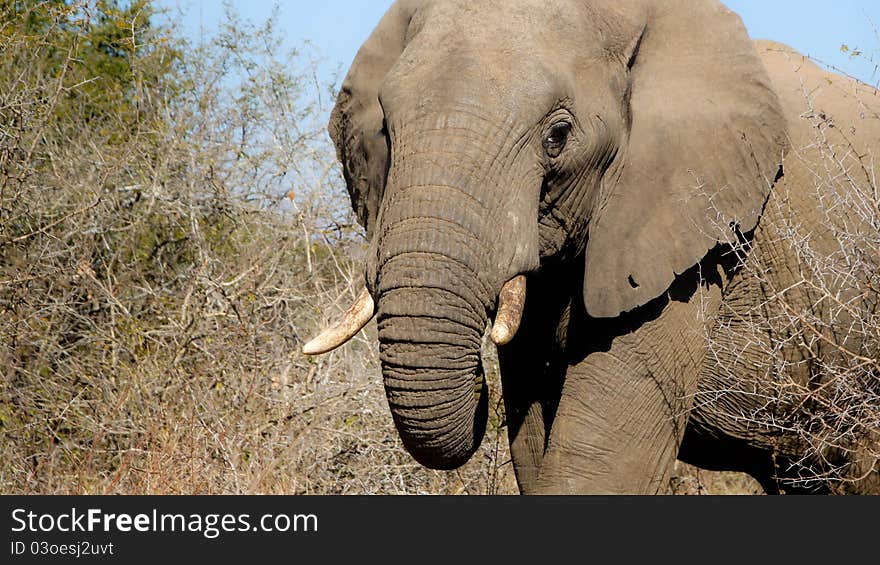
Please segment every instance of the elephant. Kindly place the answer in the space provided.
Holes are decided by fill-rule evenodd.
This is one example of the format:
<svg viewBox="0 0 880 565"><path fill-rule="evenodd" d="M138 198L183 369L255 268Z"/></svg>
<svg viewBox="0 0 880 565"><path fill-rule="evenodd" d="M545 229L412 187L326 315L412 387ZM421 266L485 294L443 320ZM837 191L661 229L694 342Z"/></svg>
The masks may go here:
<svg viewBox="0 0 880 565"><path fill-rule="evenodd" d="M730 415L751 410L752 396L734 394L717 403L697 400L727 386L705 335L760 305L770 291L742 266L739 251L758 261L780 286L796 274L798 258L777 244L783 208L823 240L809 169L792 155L813 143L816 129L807 111L808 97L842 125L824 130L873 148L880 142L880 104L869 87L817 67L783 44L752 41L738 16L715 0L396 0L358 52L341 87L328 125L354 210L368 240L364 292L338 322L303 347L306 355L319 355L340 346L376 317L382 375L390 411L403 445L416 461L432 469L452 470L466 463L479 447L487 422L487 388L480 351L488 327L497 347L511 454L517 483L523 494L665 494L676 459L707 468L749 472L770 492L780 492L787 462L801 457L797 441L786 442L778 433L753 429ZM876 460L859 459L858 493L878 488ZM743 379L767 379L752 360L759 350L732 361ZM750 349L735 332L726 332L732 348Z"/></svg>

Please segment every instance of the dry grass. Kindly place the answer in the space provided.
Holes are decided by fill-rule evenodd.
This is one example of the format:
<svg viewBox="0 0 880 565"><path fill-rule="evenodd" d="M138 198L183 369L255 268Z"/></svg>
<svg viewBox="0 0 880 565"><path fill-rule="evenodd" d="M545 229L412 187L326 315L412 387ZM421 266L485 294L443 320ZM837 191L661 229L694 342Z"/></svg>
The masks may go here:
<svg viewBox="0 0 880 565"><path fill-rule="evenodd" d="M748 474L735 472L719 471L709 471L677 461L674 468L670 482L670 493L674 495L697 496L742 495L763 495L764 491L760 484Z"/></svg>

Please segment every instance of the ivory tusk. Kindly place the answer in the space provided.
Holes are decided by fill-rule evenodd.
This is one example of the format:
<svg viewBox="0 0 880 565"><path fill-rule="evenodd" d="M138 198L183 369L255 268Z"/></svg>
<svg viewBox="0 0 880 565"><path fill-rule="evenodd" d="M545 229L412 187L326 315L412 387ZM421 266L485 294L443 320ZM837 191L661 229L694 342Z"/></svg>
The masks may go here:
<svg viewBox="0 0 880 565"><path fill-rule="evenodd" d="M522 317L526 295L526 276L520 275L510 280L503 286L499 296L499 305L491 333L491 338L496 345L505 345L511 342L519 329Z"/></svg>
<svg viewBox="0 0 880 565"><path fill-rule="evenodd" d="M345 344L359 332L372 318L375 312L375 302L366 288L336 324L324 330L315 338L303 346L303 354L311 356L325 354Z"/></svg>

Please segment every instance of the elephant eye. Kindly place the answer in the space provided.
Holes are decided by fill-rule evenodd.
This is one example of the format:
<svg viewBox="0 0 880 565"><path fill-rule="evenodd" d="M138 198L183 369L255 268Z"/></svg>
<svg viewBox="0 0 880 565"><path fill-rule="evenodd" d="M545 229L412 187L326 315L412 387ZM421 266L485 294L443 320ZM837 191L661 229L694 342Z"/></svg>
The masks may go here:
<svg viewBox="0 0 880 565"><path fill-rule="evenodd" d="M554 158L559 156L567 143L572 127L568 122L559 122L551 127L549 131L544 137L543 144L545 151L549 157Z"/></svg>

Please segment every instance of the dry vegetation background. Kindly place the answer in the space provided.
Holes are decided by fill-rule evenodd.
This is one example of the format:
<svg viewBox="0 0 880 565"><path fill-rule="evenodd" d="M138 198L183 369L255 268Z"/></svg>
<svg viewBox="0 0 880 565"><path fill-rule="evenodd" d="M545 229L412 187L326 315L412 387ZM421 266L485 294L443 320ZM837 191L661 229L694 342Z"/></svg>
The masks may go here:
<svg viewBox="0 0 880 565"><path fill-rule="evenodd" d="M379 376L375 329L332 355L308 360L299 351L303 341L347 306L363 283L358 260L364 242L352 216L321 115L332 98L330 89L316 83L308 54L285 52L271 23L259 28L231 14L220 32L200 48L184 44L171 29L150 25L151 5L145 0L120 10L111 2L0 2L0 387L0 491L7 493L493 493L515 490L498 413L481 452L469 466L456 473L433 473L415 464L397 440Z"/></svg>
<svg viewBox="0 0 880 565"><path fill-rule="evenodd" d="M507 448L494 351L485 349L494 409L484 445L467 467L448 474L418 467L404 451L393 428L380 379L374 324L345 348L313 360L299 353L302 342L349 304L360 288L363 239L352 217L322 118L333 97L329 87L317 83L308 53L284 53L278 30L241 21L232 13L218 34L198 47L184 43L173 29L156 25L149 0L137 0L124 9L109 1L0 1L0 419L0 493L383 493L504 494L517 492ZM854 407L834 429L878 428L876 358L873 364L848 363L832 388L858 401ZM681 492L757 492L757 486L744 476L682 469L672 485ZM862 329L877 342L876 311ZM877 222L877 189L866 200ZM876 263L866 279L878 293ZM807 431L823 441L833 438Z"/></svg>

